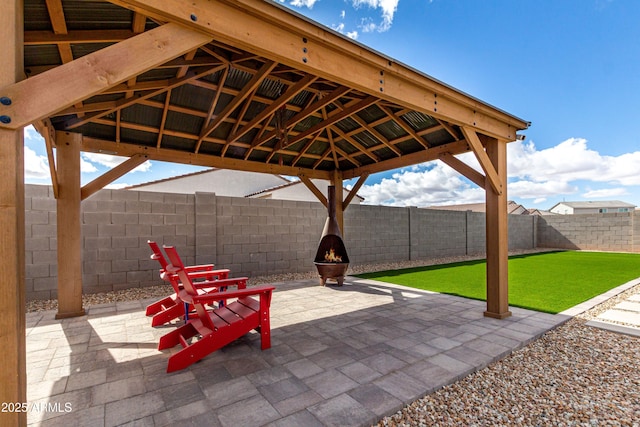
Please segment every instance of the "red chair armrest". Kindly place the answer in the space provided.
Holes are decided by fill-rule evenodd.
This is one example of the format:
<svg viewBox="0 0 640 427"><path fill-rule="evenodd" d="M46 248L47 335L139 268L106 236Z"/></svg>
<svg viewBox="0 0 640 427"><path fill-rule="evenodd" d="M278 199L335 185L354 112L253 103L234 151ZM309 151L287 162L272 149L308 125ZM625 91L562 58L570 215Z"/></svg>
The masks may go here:
<svg viewBox="0 0 640 427"><path fill-rule="evenodd" d="M214 269L214 264L206 264L204 265L185 266L185 271L189 272L188 273L200 271L210 271Z"/></svg>
<svg viewBox="0 0 640 427"><path fill-rule="evenodd" d="M265 294L269 296L276 287L270 286L259 286L250 288L234 290L234 291L210 292L200 295L192 297L193 303L205 304L217 301L221 299L238 298L249 296Z"/></svg>

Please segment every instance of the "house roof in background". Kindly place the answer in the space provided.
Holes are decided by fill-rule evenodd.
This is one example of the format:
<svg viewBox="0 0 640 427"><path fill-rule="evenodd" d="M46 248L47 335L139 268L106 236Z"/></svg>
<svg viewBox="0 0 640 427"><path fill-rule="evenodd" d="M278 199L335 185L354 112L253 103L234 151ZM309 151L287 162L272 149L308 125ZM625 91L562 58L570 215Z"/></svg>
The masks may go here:
<svg viewBox="0 0 640 427"><path fill-rule="evenodd" d="M428 209L442 210L461 211L486 212L486 203L473 203L471 204L458 204L454 205L432 206L428 207ZM541 215L541 212L537 209L529 209L513 201L507 201L507 210L508 214L512 214L519 215L517 214L530 215Z"/></svg>
<svg viewBox="0 0 640 427"><path fill-rule="evenodd" d="M637 206L632 204L616 200L611 200L609 201L586 201L566 202L562 202L558 203L551 208L552 209L560 205L564 205L569 207L581 209L579 208L634 208Z"/></svg>

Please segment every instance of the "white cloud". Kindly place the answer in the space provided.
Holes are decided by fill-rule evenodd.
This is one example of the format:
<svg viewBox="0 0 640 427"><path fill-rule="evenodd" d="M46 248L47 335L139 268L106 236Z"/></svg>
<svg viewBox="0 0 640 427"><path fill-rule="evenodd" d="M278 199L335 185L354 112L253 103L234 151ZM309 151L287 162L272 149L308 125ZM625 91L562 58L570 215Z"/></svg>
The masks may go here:
<svg viewBox="0 0 640 427"><path fill-rule="evenodd" d="M354 40L358 39L358 31L350 31L345 34L346 36Z"/></svg>
<svg viewBox="0 0 640 427"><path fill-rule="evenodd" d="M554 180L560 178L566 181L585 180L615 183L626 185L640 185L640 176L637 172L637 166L640 162L640 151L624 154L616 157L612 156L604 156L597 152L588 148L586 139L578 138L570 138L551 148L537 151L533 142L525 143L517 141L509 145L508 159L509 165L509 176L521 178L528 178L540 182Z"/></svg>
<svg viewBox="0 0 640 427"><path fill-rule="evenodd" d="M332 29L346 35L348 37L354 40L358 38L358 32L356 31L350 31L345 33L344 28L345 30L345 25L344 23L340 23L340 24L332 26Z"/></svg>
<svg viewBox="0 0 640 427"><path fill-rule="evenodd" d="M640 159L640 151L616 156L606 156L588 148L587 140L578 138L570 138L550 148L537 150L533 142L526 143L517 141L508 145L507 159L508 163L508 197L530 200L537 204L543 202L552 197L581 194L585 198L613 197L629 194L625 187L640 185L640 175L637 170ZM383 204L399 206L422 206L484 202L484 190L464 179L456 172L440 161L406 168L377 184L363 186L359 192L364 197L367 204ZM481 170L473 153L466 153L457 157L476 170ZM611 188L587 189L589 183L616 187Z"/></svg>
<svg viewBox="0 0 640 427"><path fill-rule="evenodd" d="M319 0L291 0L290 4L295 7L306 7L310 9L313 8L314 4Z"/></svg>
<svg viewBox="0 0 640 427"><path fill-rule="evenodd" d="M121 183L112 183L105 186L106 189L120 189L131 186L133 184Z"/></svg>
<svg viewBox="0 0 640 427"><path fill-rule="evenodd" d="M357 193L365 198L365 204L382 204L394 206L425 206L451 203L451 200L456 200L460 203L472 203L484 200L484 190L477 187L467 182L456 172L442 163L435 162L428 165L425 170L406 170L395 174L390 178L383 179L380 183L363 186Z"/></svg>
<svg viewBox="0 0 640 427"><path fill-rule="evenodd" d="M88 167L93 168L93 170L81 170L84 172L94 172L98 169L92 164L94 163L111 168L117 166L128 159L125 157L110 155L94 153L82 153L82 163L88 163ZM146 172L150 170L152 165L151 161L146 161L131 171L132 172Z"/></svg>
<svg viewBox="0 0 640 427"><path fill-rule="evenodd" d="M50 174L47 156L39 156L35 151L30 148L25 146L24 151L24 173L26 179L46 179L50 178Z"/></svg>
<svg viewBox="0 0 640 427"><path fill-rule="evenodd" d="M581 196L587 199L600 198L612 198L614 197L627 195L630 193L624 188L612 188L608 189L604 189L592 190L586 192Z"/></svg>
<svg viewBox="0 0 640 427"><path fill-rule="evenodd" d="M368 29L364 32L376 30L382 32L389 30L393 22L393 19L398 6L399 0L352 0L353 7L357 9L363 6L366 6L373 9L381 9L382 21L378 24L374 24L368 20L363 27Z"/></svg>
<svg viewBox="0 0 640 427"><path fill-rule="evenodd" d="M80 167L81 173L94 173L98 171L98 169L90 162L86 160L81 156L80 163Z"/></svg>
<svg viewBox="0 0 640 427"><path fill-rule="evenodd" d="M37 131L33 126L34 125L27 125L23 130L24 138L25 142L39 142L43 141L43 139Z"/></svg>

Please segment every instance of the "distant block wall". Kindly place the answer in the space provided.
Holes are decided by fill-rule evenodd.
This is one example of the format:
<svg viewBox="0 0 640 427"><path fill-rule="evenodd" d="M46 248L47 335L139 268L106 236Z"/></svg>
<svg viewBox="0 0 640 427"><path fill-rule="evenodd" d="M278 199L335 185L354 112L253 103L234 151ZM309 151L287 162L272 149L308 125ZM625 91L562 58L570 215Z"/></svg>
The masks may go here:
<svg viewBox="0 0 640 427"><path fill-rule="evenodd" d="M556 215L539 217L537 223L537 247L543 247L588 250L640 252L640 246L638 246L639 227L635 224L640 217L638 211L628 213L592 214L566 215Z"/></svg>
<svg viewBox="0 0 640 427"><path fill-rule="evenodd" d="M177 247L185 264L214 263L220 267L230 268L235 276L315 271L313 260L327 215L326 210L320 203L310 202L222 197L207 193L180 194L122 190L102 190L82 202L83 284L85 294L159 284L158 263L149 259L147 240ZM388 262L467 254L481 254L485 252L485 215L481 213L360 205L351 205L344 213L345 243L352 264ZM27 185L25 194L26 216L26 282L28 299L42 299L55 298L57 294L57 246L56 203L50 187ZM534 217L514 216L509 219L511 249L535 247Z"/></svg>

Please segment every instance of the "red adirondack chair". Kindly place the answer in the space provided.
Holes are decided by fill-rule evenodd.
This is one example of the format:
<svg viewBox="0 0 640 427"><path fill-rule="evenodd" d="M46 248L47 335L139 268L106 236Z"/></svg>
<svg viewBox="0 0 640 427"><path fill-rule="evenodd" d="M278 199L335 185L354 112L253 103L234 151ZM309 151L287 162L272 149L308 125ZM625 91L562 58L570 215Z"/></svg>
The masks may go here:
<svg viewBox="0 0 640 427"><path fill-rule="evenodd" d="M146 316L152 316L152 327L159 326L181 317L188 317L192 311L189 305L180 300L178 293L181 288L181 284L177 275L171 274L166 271L168 264L158 244L154 241L147 241L153 253L150 258L156 260L161 264L160 277L171 284L174 290L173 294L151 304L146 307ZM195 286L205 292L215 290L224 285L224 282L211 283L214 281L228 279L229 269L222 269L214 270L214 264L204 264L185 267L186 272L191 276Z"/></svg>
<svg viewBox="0 0 640 427"><path fill-rule="evenodd" d="M167 372L171 372L185 368L249 332L254 329L260 333L262 351L271 347L269 310L273 286L262 286L243 289L209 292L202 294L198 292L184 266L175 248L166 246L164 248L171 265L167 266L167 271L178 276L183 286L179 293L179 297L193 306L197 313L197 318L190 318L188 322L160 338L158 350L168 349L180 344L183 348L169 358ZM209 311L204 306L222 298L227 299L227 304ZM259 296L256 300L253 296ZM228 301L235 298L233 302Z"/></svg>

